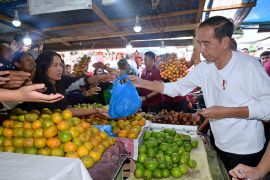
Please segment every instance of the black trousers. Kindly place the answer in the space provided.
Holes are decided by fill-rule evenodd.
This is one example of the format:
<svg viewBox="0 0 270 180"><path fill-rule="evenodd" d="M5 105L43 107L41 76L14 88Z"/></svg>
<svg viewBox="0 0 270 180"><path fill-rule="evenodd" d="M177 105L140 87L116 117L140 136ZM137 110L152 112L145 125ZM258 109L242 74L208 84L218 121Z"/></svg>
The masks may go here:
<svg viewBox="0 0 270 180"><path fill-rule="evenodd" d="M244 155L234 154L226 152L225 152L217 148L217 152L223 162L224 165L227 171L231 170L232 169L237 165L240 163L243 164L253 167L257 166L261 159L265 151L265 146L260 152L252 154Z"/></svg>

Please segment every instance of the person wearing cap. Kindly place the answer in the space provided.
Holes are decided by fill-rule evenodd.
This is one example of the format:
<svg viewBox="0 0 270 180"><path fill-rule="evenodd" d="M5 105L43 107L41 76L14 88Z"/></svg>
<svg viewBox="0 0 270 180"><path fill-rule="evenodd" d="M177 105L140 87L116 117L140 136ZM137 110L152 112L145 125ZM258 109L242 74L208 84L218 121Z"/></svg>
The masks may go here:
<svg viewBox="0 0 270 180"><path fill-rule="evenodd" d="M127 60L126 59L123 59L119 60L117 64L118 64L118 66L119 70L123 73L121 74L134 75L138 76L138 72L136 68L129 64Z"/></svg>
<svg viewBox="0 0 270 180"><path fill-rule="evenodd" d="M36 68L36 64L34 58L30 52L24 52L16 51L12 59L12 62L17 69L18 70L30 73L31 75L30 79L32 80L35 74Z"/></svg>

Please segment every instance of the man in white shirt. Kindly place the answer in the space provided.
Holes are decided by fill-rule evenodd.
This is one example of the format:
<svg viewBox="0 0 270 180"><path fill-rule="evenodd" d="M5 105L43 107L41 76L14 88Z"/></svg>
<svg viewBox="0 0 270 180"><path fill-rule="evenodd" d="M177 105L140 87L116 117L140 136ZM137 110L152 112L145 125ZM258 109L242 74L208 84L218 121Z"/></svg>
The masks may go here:
<svg viewBox="0 0 270 180"><path fill-rule="evenodd" d="M215 139L215 143L218 149L218 152L227 170L234 168L239 163L245 164L251 166L257 166L263 154L264 150L265 140L264 130L261 120L270 120L270 79L259 62L251 56L244 55L238 52L233 52L230 48L230 43L234 28L232 22L227 18L220 16L215 16L206 20L199 25L197 36L197 41L200 47L200 51L206 60L197 66L184 78L172 83L163 83L146 81L133 76L129 77L132 79L135 86L144 88L162 93L173 97L179 95L183 96L187 94L197 87L201 87L207 108L198 113L210 120L210 125Z"/></svg>

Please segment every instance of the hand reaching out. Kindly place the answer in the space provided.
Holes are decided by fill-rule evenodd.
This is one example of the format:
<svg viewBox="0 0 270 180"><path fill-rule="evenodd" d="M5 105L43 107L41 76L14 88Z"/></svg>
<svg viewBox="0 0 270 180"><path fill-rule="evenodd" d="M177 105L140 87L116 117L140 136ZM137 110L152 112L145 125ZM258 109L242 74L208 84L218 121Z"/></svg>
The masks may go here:
<svg viewBox="0 0 270 180"><path fill-rule="evenodd" d="M1 87L8 89L15 89L27 84L31 84L30 78L31 74L23 71L4 71L7 73L5 78L9 78L9 80Z"/></svg>
<svg viewBox="0 0 270 180"><path fill-rule="evenodd" d="M9 71L0 71L0 86L6 84L9 80L10 82L10 78L9 77L5 77L9 75Z"/></svg>
<svg viewBox="0 0 270 180"><path fill-rule="evenodd" d="M39 92L44 90L45 86L44 84L33 84L35 85L24 86L20 88L15 90L7 90L6 89L3 91L2 92L3 98L2 96L3 101L14 101L33 102L39 102L52 103L60 100L64 98L63 95L56 93L58 94L51 94L49 95ZM9 92L10 94L10 91L12 91L10 95L5 100L6 94L5 96L5 92Z"/></svg>
<svg viewBox="0 0 270 180"><path fill-rule="evenodd" d="M97 87L93 87L88 90L83 92L84 95L86 96L90 96L98 94L99 91L101 91L101 88L96 86Z"/></svg>

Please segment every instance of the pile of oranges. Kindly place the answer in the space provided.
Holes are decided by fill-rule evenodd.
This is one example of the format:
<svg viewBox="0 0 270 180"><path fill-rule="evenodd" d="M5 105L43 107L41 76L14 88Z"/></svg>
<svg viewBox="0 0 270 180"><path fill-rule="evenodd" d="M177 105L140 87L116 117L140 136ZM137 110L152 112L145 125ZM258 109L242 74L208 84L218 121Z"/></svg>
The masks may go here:
<svg viewBox="0 0 270 180"><path fill-rule="evenodd" d="M3 121L3 125L0 129L0 151L9 152L55 156L75 158L80 158L87 169L91 167L100 160L104 151L115 143L115 139L108 137L107 132L100 132L99 129L80 119L72 116L72 112L68 110L51 112L48 108L41 111L35 110L26 113L20 110L17 114L13 112L9 119Z"/></svg>
<svg viewBox="0 0 270 180"><path fill-rule="evenodd" d="M174 53L173 53L169 55L168 59L164 60L166 61L160 64L160 72L161 78L170 82L178 81L177 80L177 79L185 77L187 75L188 71L187 71L188 69L186 65L186 62L184 58L180 59L178 59L176 54Z"/></svg>
<svg viewBox="0 0 270 180"><path fill-rule="evenodd" d="M146 120L141 114L137 113L137 114L125 118L113 119L109 119L105 117L95 116L89 117L91 118L86 119L86 121L94 125L112 125L113 133L117 134L117 137L122 138L138 139L137 138L141 131L143 126L146 124Z"/></svg>

